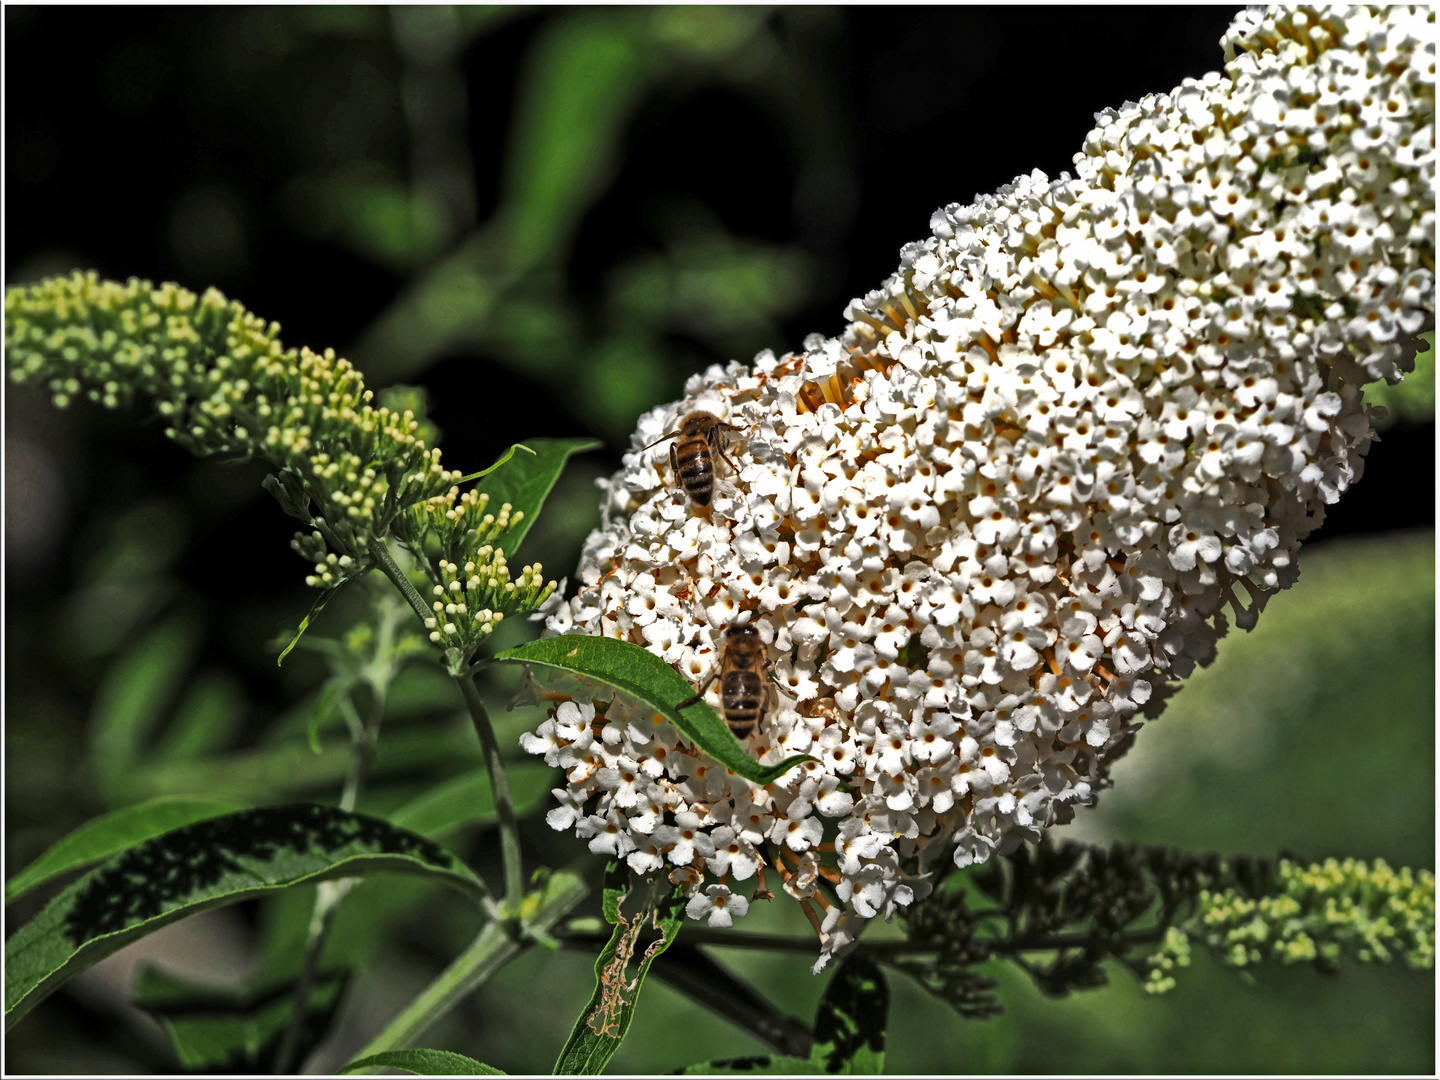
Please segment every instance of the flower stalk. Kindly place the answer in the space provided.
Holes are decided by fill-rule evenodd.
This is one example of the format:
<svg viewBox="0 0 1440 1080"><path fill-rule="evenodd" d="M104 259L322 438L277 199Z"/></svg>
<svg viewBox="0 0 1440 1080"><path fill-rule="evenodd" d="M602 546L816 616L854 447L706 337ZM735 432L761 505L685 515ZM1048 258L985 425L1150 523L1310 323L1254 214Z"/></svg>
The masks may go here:
<svg viewBox="0 0 1440 1080"><path fill-rule="evenodd" d="M408 1046L435 1022L558 923L583 900L592 887L583 870L574 867L549 874L540 888L530 894L516 909L531 935L516 935L500 921L489 921L471 945L462 953L423 991L415 998L357 1055L356 1059Z"/></svg>
<svg viewBox="0 0 1440 1080"><path fill-rule="evenodd" d="M505 766L489 715L472 674L459 674L456 678L481 745L497 813L505 888L503 913L507 924L513 929L519 925L521 904L524 894L524 878L518 826Z"/></svg>

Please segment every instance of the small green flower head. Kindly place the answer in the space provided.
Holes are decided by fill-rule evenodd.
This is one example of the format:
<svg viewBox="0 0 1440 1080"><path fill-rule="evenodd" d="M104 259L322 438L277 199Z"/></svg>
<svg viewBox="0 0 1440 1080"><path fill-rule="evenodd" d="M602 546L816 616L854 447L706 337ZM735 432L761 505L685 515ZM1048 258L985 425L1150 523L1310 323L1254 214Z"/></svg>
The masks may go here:
<svg viewBox="0 0 1440 1080"><path fill-rule="evenodd" d="M1284 860L1277 865L1276 891L1257 898L1245 896L1233 888L1200 891L1195 915L1181 927L1170 927L1160 950L1148 959L1147 991L1158 993L1173 987L1172 970L1187 963L1192 936L1226 964L1241 968L1269 960L1287 964L1307 962L1332 971L1346 954L1363 963L1384 963L1402 957L1411 968L1429 969L1434 967L1435 901L1434 877L1429 871L1393 870L1382 860L1369 864L1356 860L1331 860L1303 867Z"/></svg>
<svg viewBox="0 0 1440 1080"><path fill-rule="evenodd" d="M132 279L123 285L80 273L6 291L6 362L14 382L46 386L58 408L83 397L111 409L147 398L165 422L167 436L197 455L260 456L278 469L265 483L287 513L307 524L291 545L317 568L306 580L317 588L330 588L369 569L371 543L386 536L398 514L447 490L463 474L442 467L438 450L426 446L413 409L375 408L358 370L331 350L286 349L279 340L280 325L263 321L212 288L200 297L178 286Z"/></svg>
<svg viewBox="0 0 1440 1080"><path fill-rule="evenodd" d="M508 615L531 613L539 608L555 592L556 582L544 582L540 564L522 566L519 576L513 578L504 551L494 542L524 517L506 502L491 513L488 494L473 491L462 493L453 485L447 492L412 508L397 523L397 535L424 565L431 580L434 615L428 628L432 642L445 648L474 649Z"/></svg>

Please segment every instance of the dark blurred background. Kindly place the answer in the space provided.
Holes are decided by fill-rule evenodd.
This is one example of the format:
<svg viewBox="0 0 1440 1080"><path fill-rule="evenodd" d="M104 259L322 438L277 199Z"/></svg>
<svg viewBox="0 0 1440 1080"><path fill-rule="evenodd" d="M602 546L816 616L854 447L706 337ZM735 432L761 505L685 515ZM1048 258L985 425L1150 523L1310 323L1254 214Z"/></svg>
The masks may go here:
<svg viewBox="0 0 1440 1080"><path fill-rule="evenodd" d="M841 330L845 302L880 283L938 206L992 190L1024 171L1064 171L1098 111L1217 68L1230 8L5 8L6 284L82 268L219 289L282 327L287 344L337 348L377 387L399 382L426 387L449 467L475 470L526 436L594 434L607 444L564 477L524 556L566 575L597 516L592 480L614 469L640 411L678 397L687 376L709 365ZM313 759L293 718L325 673L303 654L277 669L269 642L310 606L288 521L259 487L263 469L193 460L165 443L155 424L83 407L58 414L39 396L9 388L6 400L6 876L91 815L155 794L228 790L256 800L335 799L344 747ZM1093 835L1238 851L1377 856L1433 867L1433 374L1387 399L1394 415L1360 482L1311 543L1318 585L1280 598L1257 633L1222 645L1221 660L1261 674L1189 687L1179 699L1221 703L1148 734L1122 768L1165 780L1162 805L1119 801L1086 818ZM1433 978L1403 971L1262 972L1249 982L1202 960L1166 1001L1145 1000L1121 970L1112 989L1055 1005L1007 974L1004 1019L963 1023L913 986L899 984L889 1067L897 1071L1433 1071ZM330 959L359 967L336 1036L311 1062L332 1069L466 942L474 920L448 897L409 884L367 883L348 904ZM134 948L40 1007L8 1042L10 1071L146 1071L170 1067L157 1030L125 1005ZM515 1071L546 1069L589 988L587 955L531 954L426 1040ZM368 810L381 813L476 760L447 687L417 670L386 728L408 752L380 760ZM144 958L204 980L254 976L286 954L310 901L298 898L223 912L165 938ZM760 1044L657 985L615 1067L640 1072L760 1049ZM799 959L724 955L805 1018L822 987ZM578 849L531 818L526 839L559 866ZM525 980L552 980L563 1015L533 1017ZM114 719L139 669L154 714ZM1184 724L1189 735L1146 772L1147 740ZM509 746L535 714L502 712L508 686L491 686ZM494 842L482 831L452 841L482 864ZM130 740L123 770L108 749L127 722ZM1311 699L1315 669L1340 688Z"/></svg>

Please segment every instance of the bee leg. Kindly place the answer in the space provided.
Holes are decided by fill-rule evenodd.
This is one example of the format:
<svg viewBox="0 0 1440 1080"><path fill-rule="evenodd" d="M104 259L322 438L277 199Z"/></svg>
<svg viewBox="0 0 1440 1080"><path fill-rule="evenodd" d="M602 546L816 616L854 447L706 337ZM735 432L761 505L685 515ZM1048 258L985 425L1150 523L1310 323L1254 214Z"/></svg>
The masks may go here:
<svg viewBox="0 0 1440 1080"><path fill-rule="evenodd" d="M696 703L702 699L705 693L718 676L718 672L712 672L695 695L678 703L675 708L679 710Z"/></svg>
<svg viewBox="0 0 1440 1080"><path fill-rule="evenodd" d="M672 443L669 449L669 456L672 467L673 474L677 483L679 480L679 472L677 452L675 444Z"/></svg>
<svg viewBox="0 0 1440 1080"><path fill-rule="evenodd" d="M709 432L708 440L713 450L729 465L733 472L738 473L738 468L725 452L725 448L721 438L721 426L731 430L739 430L726 425L718 425Z"/></svg>

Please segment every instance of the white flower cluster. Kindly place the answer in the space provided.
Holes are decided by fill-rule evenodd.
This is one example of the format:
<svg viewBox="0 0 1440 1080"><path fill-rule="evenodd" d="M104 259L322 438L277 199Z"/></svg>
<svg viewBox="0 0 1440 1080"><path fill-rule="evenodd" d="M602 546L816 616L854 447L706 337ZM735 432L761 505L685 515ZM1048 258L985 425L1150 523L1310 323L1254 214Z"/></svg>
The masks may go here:
<svg viewBox="0 0 1440 1080"><path fill-rule="evenodd" d="M843 338L809 338L802 354L713 368L687 385L687 399L643 417L624 470L607 484L606 524L589 539L580 572L584 588L549 619L550 632L599 633L643 644L699 685L720 661L724 630L742 616L757 624L769 648L780 699L746 743L764 763L803 751L818 758L762 789L716 766L646 710L586 687L523 742L568 773L549 821L647 873L671 866L698 888L689 913L723 926L744 910L728 887L772 866L822 930L822 964L869 919L922 896L928 860L944 853L963 866L1008 849L1093 800L1115 758L1173 685L1209 659L1229 620L1250 627L1268 595L1294 581L1297 546L1356 476L1373 431L1360 386L1410 368L1417 334L1433 326L1434 12L1392 9L1246 11L1226 35L1227 70L1099 116L1071 178L1022 177L996 195L936 213L931 239L905 248L899 272L852 308ZM697 409L745 430L731 450L739 474L720 466L712 513L697 512L675 482L665 447L640 451Z"/></svg>

